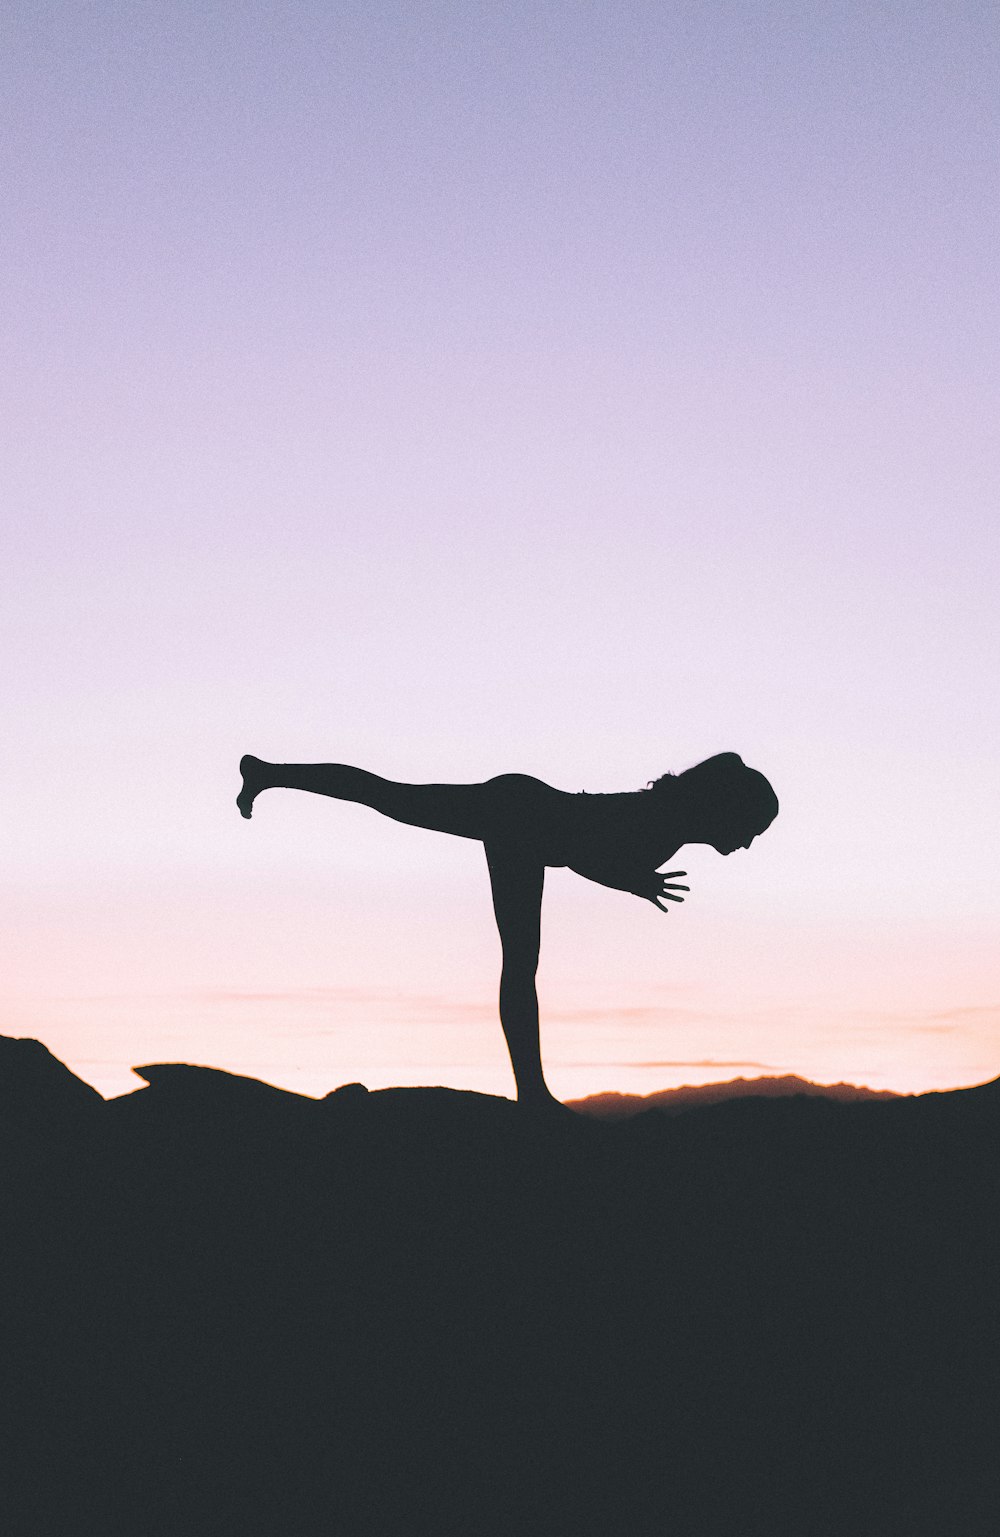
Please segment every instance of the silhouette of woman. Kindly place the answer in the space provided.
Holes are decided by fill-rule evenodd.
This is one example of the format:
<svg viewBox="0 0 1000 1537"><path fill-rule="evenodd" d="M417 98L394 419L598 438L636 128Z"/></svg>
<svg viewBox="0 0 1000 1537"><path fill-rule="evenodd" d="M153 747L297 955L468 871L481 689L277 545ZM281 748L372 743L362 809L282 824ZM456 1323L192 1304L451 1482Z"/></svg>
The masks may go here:
<svg viewBox="0 0 1000 1537"><path fill-rule="evenodd" d="M617 794L566 793L526 774L504 774L480 784L404 784L343 764L275 764L248 754L240 761L243 785L236 802L243 816L250 819L255 797L268 788L289 788L364 804L399 822L483 842L502 950L499 1010L521 1104L532 1106L556 1106L543 1077L535 980L539 954L541 906L545 866L568 867L588 880L640 896L668 912L667 902L681 902L689 888L676 882L686 871L658 872L685 843L707 843L724 856L746 847L774 820L779 805L768 779L728 751L708 759L678 775L667 774L640 791Z"/></svg>

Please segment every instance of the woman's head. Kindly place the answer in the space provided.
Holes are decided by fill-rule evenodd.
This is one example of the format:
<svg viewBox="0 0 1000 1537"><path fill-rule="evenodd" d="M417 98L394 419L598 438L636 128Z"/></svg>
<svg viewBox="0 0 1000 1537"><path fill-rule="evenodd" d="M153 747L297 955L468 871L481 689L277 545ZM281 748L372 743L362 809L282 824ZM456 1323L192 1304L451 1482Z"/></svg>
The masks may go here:
<svg viewBox="0 0 1000 1537"><path fill-rule="evenodd" d="M772 787L763 774L746 766L737 753L725 752L716 755L675 776L665 776L650 787L654 793L667 785L690 831L685 841L708 843L724 855L745 847L771 824L779 809L777 798Z"/></svg>

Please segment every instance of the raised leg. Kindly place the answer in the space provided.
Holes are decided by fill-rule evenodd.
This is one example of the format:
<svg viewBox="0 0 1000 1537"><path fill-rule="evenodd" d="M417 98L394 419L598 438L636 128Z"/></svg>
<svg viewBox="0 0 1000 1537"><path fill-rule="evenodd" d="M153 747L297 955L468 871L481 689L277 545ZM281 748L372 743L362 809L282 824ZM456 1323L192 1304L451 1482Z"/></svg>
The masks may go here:
<svg viewBox="0 0 1000 1537"><path fill-rule="evenodd" d="M490 829L493 798L485 785L413 785L392 781L353 766L333 763L311 764L276 764L248 755L239 763L244 783L236 802L244 818L250 818L255 797L267 788L289 788L366 805L399 822L469 838L483 839Z"/></svg>

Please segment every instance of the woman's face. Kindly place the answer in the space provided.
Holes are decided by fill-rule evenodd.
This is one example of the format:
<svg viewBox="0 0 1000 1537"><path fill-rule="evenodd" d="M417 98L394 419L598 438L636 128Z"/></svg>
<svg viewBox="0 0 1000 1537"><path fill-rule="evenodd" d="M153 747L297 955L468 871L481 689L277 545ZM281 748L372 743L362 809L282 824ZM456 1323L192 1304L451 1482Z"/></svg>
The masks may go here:
<svg viewBox="0 0 1000 1537"><path fill-rule="evenodd" d="M738 850L748 849L754 840L769 825L769 821L762 827L759 812L753 815L730 805L723 808L717 816L710 836L706 841L722 855L728 855Z"/></svg>
<svg viewBox="0 0 1000 1537"><path fill-rule="evenodd" d="M711 845L722 855L727 855L739 849L748 849L758 833L752 833L741 841L733 841L731 836L710 840Z"/></svg>
<svg viewBox="0 0 1000 1537"><path fill-rule="evenodd" d="M777 799L768 781L756 771L744 768L741 774L729 776L721 783L706 787L680 776L676 783L675 798L681 821L687 832L687 841L705 843L724 856L750 847L754 840L769 827L778 811Z"/></svg>

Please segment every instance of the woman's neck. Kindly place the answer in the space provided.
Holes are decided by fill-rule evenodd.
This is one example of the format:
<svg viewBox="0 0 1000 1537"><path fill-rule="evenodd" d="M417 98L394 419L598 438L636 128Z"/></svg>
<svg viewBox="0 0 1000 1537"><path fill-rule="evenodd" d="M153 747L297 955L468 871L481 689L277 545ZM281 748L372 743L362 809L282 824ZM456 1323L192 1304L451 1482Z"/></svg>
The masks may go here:
<svg viewBox="0 0 1000 1537"><path fill-rule="evenodd" d="M672 857L683 844L700 841L691 823L690 812L681 794L677 794L672 785L669 789L640 792L639 816L643 833L654 850L664 849L657 863Z"/></svg>

